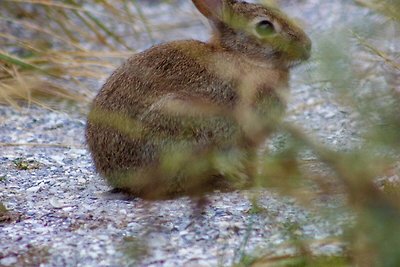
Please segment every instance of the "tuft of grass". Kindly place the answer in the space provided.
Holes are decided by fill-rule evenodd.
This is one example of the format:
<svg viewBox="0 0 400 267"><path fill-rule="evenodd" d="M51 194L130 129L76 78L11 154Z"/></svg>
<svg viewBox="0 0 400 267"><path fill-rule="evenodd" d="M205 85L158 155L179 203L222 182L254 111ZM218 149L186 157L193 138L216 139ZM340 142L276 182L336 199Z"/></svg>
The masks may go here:
<svg viewBox="0 0 400 267"><path fill-rule="evenodd" d="M4 204L0 202L0 216L1 216L5 215L8 211Z"/></svg>
<svg viewBox="0 0 400 267"><path fill-rule="evenodd" d="M0 12L0 23L10 26L1 29L0 38L0 103L17 106L23 101L30 103L43 105L46 99L65 99L79 103L87 103L93 96L95 90L88 88L87 84L103 79L118 65L121 60L134 53L136 49L131 45L138 42L127 42L126 36L134 36L138 39L143 39L142 35L146 35L150 42L154 41L149 21L138 2L131 0L115 0L112 4L107 1L98 1L92 0L84 2L73 0L51 1L21 0L4 0Z"/></svg>
<svg viewBox="0 0 400 267"><path fill-rule="evenodd" d="M40 167L40 163L36 161L32 160L27 160L20 158L18 158L13 161L15 168L17 168L19 170L28 170L37 169Z"/></svg>
<svg viewBox="0 0 400 267"><path fill-rule="evenodd" d="M0 203L0 224L7 223L14 223L20 221L23 217L23 215L17 212L15 212L6 208L6 207L1 201ZM1 257L1 253L0 255Z"/></svg>
<svg viewBox="0 0 400 267"><path fill-rule="evenodd" d="M310 72L310 76L319 81L326 81L334 102L357 114L358 131L363 143L343 149L336 149L322 143L309 134L307 130L293 123L284 122L280 123L277 132L287 134L286 146L275 153L265 155L262 161L262 170L256 181L258 186L278 189L281 194L293 197L306 206L312 206L311 200L318 199L318 191L323 190L324 194L334 196L340 194L346 197L345 205L355 216L356 221L339 240L345 245L345 254L332 257L312 255L307 241L296 235L296 226L289 225L283 226L291 235L290 246L297 249L298 254L285 256L244 257L238 266L400 266L400 257L397 249L400 245L400 227L399 184L388 179L394 175L390 170L400 162L400 122L399 117L400 97L398 84L392 80L380 80L375 77L400 77L399 58L398 50L388 49L392 47L400 47L397 39L389 33L384 35L384 24L376 25L378 20L363 20L363 25L369 25L369 31L361 31L350 23L344 29L339 27L325 37L321 35L317 43L316 62L318 66L316 72ZM393 22L390 26L400 32L400 6L398 1L368 0L355 1L379 15L381 20ZM322 177L315 172L308 170L302 161L302 153L311 151L315 155L316 161L326 168L333 186L326 187ZM376 183L377 179L384 179L383 185L380 189Z"/></svg>

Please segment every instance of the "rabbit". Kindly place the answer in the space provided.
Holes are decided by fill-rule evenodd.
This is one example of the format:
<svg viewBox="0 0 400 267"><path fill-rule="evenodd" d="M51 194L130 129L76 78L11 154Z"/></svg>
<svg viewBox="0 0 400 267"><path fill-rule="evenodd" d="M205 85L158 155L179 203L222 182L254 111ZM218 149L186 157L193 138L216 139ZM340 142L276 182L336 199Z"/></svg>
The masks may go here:
<svg viewBox="0 0 400 267"><path fill-rule="evenodd" d="M192 40L175 41L154 46L129 58L109 77L95 98L88 116L86 131L87 144L97 170L116 191L127 193L132 196L151 200L175 198L181 196L192 196L203 195L217 189L225 191L234 190L249 184L256 170L257 151L285 110L285 96L288 91L289 70L310 57L311 41L304 31L277 8L235 0L191 0L198 11L208 19L212 28L212 38L207 42Z"/></svg>

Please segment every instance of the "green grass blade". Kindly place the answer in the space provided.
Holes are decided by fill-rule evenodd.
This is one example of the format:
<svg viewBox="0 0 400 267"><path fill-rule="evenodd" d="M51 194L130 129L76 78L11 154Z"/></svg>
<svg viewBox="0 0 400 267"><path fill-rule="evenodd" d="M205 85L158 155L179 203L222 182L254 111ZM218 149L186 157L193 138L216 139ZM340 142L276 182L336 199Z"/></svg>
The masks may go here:
<svg viewBox="0 0 400 267"><path fill-rule="evenodd" d="M44 73L48 73L48 72L37 66L29 63L20 59L16 57L14 57L5 53L0 52L0 61L3 61L12 65L15 65L27 70L36 70Z"/></svg>

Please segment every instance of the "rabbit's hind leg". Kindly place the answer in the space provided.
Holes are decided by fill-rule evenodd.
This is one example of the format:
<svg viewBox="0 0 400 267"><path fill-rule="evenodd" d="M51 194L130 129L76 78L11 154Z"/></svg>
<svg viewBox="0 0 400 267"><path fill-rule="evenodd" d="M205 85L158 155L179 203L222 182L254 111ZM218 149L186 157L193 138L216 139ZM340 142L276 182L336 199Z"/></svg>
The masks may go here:
<svg viewBox="0 0 400 267"><path fill-rule="evenodd" d="M235 146L237 137L239 133L237 125L232 118L224 115L224 108L218 107L210 101L200 97L184 95L176 93L171 93L161 97L157 100L141 115L140 120L145 129L146 137L159 147L160 151L159 158L159 173L166 177L166 184L175 184L172 188L180 188L188 195L197 195L197 193L210 192L216 186L226 184L223 180L227 178L229 183L233 181L237 182L245 176L241 171L243 164L241 164L242 154Z"/></svg>

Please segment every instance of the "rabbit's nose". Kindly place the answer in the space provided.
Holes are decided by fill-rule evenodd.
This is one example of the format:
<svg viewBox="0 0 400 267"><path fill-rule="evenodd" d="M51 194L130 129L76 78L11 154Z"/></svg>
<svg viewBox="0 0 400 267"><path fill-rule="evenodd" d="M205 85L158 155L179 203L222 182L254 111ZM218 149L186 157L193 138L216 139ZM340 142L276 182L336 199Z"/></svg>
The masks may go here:
<svg viewBox="0 0 400 267"><path fill-rule="evenodd" d="M311 52L312 47L312 43L310 39L308 39L304 46L307 51Z"/></svg>
<svg viewBox="0 0 400 267"><path fill-rule="evenodd" d="M312 44L311 40L307 37L303 43L302 48L302 59L305 60L309 59L311 55Z"/></svg>

